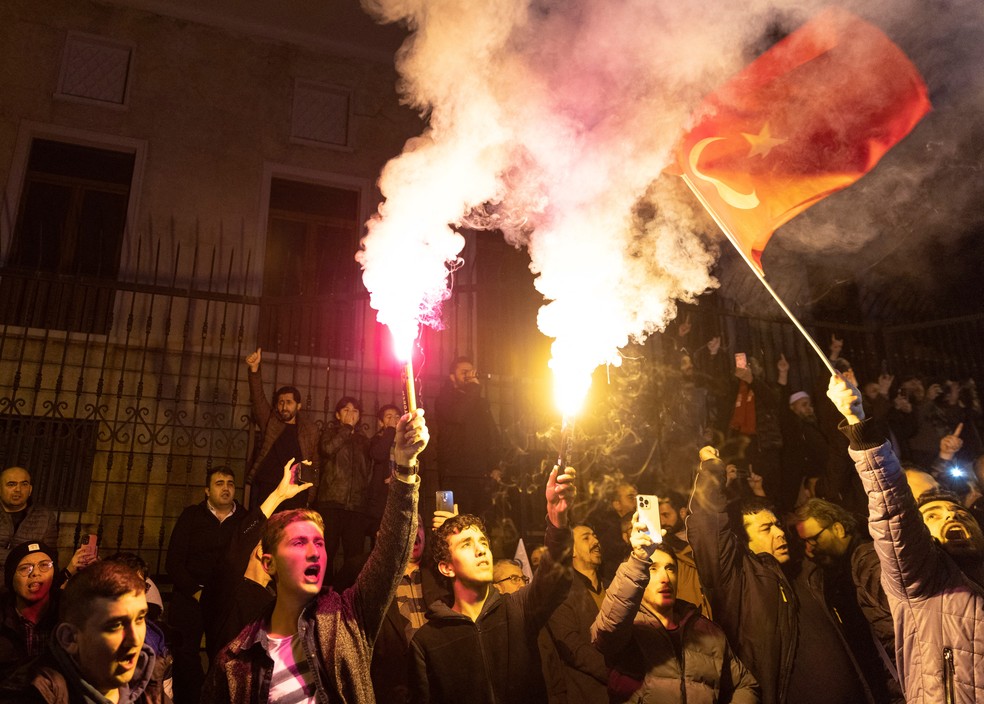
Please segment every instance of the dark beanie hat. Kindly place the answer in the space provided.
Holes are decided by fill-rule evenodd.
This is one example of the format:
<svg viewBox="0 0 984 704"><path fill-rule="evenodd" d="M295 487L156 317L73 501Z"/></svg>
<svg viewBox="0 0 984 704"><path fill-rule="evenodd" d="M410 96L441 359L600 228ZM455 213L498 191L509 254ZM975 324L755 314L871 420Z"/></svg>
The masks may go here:
<svg viewBox="0 0 984 704"><path fill-rule="evenodd" d="M4 582L5 586L8 591L12 590L15 571L20 562L27 556L36 553L43 553L50 557L54 563L53 571L57 571L57 565L58 555L56 550L39 541L28 541L20 544L14 547L9 553L5 562L4 577Z"/></svg>
<svg viewBox="0 0 984 704"><path fill-rule="evenodd" d="M917 497L917 508L921 508L927 504L932 502L943 501L955 504L962 507L962 503L956 494L950 491L943 489L928 489Z"/></svg>

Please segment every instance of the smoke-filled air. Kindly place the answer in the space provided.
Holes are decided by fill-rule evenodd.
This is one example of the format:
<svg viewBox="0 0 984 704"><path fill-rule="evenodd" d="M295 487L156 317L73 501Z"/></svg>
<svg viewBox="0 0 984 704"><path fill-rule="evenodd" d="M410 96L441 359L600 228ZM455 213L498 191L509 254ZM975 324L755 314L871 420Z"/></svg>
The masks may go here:
<svg viewBox="0 0 984 704"><path fill-rule="evenodd" d="M512 244L528 249L536 288L545 298L537 322L542 333L554 339L551 364L566 396L557 400L566 411L579 405L597 365L619 361L619 348L666 326L675 315L677 301L689 301L717 285L710 272L719 239L687 190L654 186L701 99L780 37L806 20L822 5L715 2L655 2L648 0L362 0L364 8L381 22L403 22L411 32L397 56L401 97L428 120L426 130L385 166L379 181L384 201L370 224L359 257L373 306L405 355L420 323L434 325L464 242L453 226L501 230ZM413 276L400 275L412 263Z"/></svg>

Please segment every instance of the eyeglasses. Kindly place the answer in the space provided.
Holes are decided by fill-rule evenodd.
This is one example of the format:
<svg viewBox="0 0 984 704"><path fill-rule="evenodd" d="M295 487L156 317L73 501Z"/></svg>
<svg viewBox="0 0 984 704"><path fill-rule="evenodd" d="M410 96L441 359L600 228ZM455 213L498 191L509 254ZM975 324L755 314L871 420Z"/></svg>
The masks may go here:
<svg viewBox="0 0 984 704"><path fill-rule="evenodd" d="M530 580L527 576L523 575L512 575L494 582L494 584L499 584L503 582L510 581L517 585L521 584L524 585L528 584Z"/></svg>
<svg viewBox="0 0 984 704"><path fill-rule="evenodd" d="M19 565L15 570L17 574L23 577L30 577L37 568L39 574L45 574L51 570L54 564L52 560L46 560L35 564L29 564Z"/></svg>
<svg viewBox="0 0 984 704"><path fill-rule="evenodd" d="M830 526L827 526L812 536L802 538L803 542L808 545L812 547L816 547L818 543L819 536L829 529Z"/></svg>

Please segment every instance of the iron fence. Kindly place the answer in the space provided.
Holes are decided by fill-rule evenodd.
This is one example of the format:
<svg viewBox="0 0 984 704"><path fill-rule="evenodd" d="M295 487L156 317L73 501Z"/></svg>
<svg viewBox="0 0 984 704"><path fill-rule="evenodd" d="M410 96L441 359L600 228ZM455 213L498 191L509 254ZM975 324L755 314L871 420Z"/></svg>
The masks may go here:
<svg viewBox="0 0 984 704"><path fill-rule="evenodd" d="M138 249L136 273L112 282L7 269L0 274L0 460L3 466L21 465L33 472L36 500L59 510L62 528L59 542L64 558L82 534L97 533L103 550L136 550L160 573L172 524L185 505L202 500L205 470L216 463L243 469L253 448L244 357L258 345L264 348L263 378L266 390L289 382L302 390L304 406L323 423L329 418L336 398L350 394L361 398L368 412L362 418L371 433L371 410L400 399L400 373L364 293L278 300L257 295L249 255L196 246L164 252L143 242ZM879 328L828 323L810 326L822 344L836 333L863 380L886 370L981 379L984 315L912 325ZM806 389L825 384L823 373L806 344L787 322L739 315L711 302L688 311L693 326L688 335L665 344L677 329L651 339L647 364L667 364L665 350L682 345L692 352L720 334L725 353L744 352L759 359L768 373L783 353L793 366L791 384ZM550 407L544 360L527 361L525 374L492 371L485 378L486 392L523 476L516 480L527 496L539 491L528 476L552 450L551 427L559 423ZM438 393L448 363L459 354L476 354L476 342L533 349L538 332L524 320L507 330L500 318L494 331L482 333L474 280L460 279L450 300L445 331L426 331L421 344L427 354L419 379L424 405ZM645 464L659 465L662 453L658 433ZM511 358L501 351L482 351L490 360ZM521 535L531 527L520 520Z"/></svg>

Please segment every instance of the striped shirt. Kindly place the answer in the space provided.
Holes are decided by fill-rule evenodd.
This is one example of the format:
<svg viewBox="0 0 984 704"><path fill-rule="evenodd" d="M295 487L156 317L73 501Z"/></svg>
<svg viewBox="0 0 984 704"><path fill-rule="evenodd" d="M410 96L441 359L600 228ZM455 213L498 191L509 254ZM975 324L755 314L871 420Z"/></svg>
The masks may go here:
<svg viewBox="0 0 984 704"><path fill-rule="evenodd" d="M424 603L420 568L418 567L408 575L404 574L399 582L395 596L399 612L407 621L405 628L405 635L407 644L413 637L414 633L426 623L425 614L428 606Z"/></svg>
<svg viewBox="0 0 984 704"><path fill-rule="evenodd" d="M270 685L269 704L314 704L316 690L313 672L303 650L302 638L295 635L282 638L275 638L263 632L261 636L264 646L273 662Z"/></svg>

